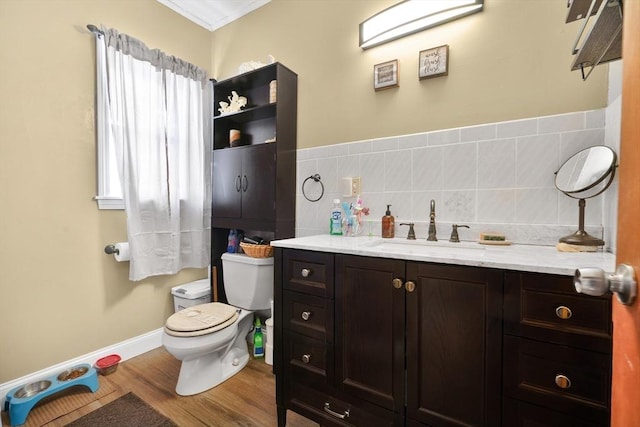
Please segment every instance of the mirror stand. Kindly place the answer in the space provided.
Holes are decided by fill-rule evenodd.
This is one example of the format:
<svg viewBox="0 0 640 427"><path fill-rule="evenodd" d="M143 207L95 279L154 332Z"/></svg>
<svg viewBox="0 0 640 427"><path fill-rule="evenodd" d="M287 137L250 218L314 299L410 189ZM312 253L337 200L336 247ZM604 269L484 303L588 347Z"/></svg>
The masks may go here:
<svg viewBox="0 0 640 427"><path fill-rule="evenodd" d="M559 238L560 242L574 245L593 246L604 246L604 240L589 235L584 229L585 215L585 199L594 197L605 191L611 183L615 175L616 162L617 156L611 148L604 146L593 146L580 151L565 161L555 174L555 187L569 197L579 200L579 229L573 234Z"/></svg>
<svg viewBox="0 0 640 427"><path fill-rule="evenodd" d="M585 199L579 199L579 229L574 233L563 237L559 239L560 242L569 244L587 246L603 246L605 242L601 239L592 236L587 233L584 229L585 207Z"/></svg>

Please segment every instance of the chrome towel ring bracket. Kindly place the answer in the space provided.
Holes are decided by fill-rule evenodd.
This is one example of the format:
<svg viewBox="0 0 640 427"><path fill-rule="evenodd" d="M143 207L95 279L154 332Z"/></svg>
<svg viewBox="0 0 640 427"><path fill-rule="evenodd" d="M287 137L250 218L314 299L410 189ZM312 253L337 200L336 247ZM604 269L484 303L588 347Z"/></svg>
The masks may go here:
<svg viewBox="0 0 640 427"><path fill-rule="evenodd" d="M302 187L302 191L303 195L308 201L312 202L316 202L320 200L323 196L325 191L324 186L321 180L321 176L320 175L316 173L316 174L310 176L306 178L303 182ZM305 189L305 186L309 180L313 180L312 181L320 184L321 188L320 194L317 198L313 199L307 196Z"/></svg>

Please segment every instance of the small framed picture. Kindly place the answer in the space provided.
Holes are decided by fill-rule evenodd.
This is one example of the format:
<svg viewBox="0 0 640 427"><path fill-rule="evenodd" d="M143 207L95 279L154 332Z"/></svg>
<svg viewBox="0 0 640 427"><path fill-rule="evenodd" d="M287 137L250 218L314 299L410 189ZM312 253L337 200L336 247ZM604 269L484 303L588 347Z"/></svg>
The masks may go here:
<svg viewBox="0 0 640 427"><path fill-rule="evenodd" d="M419 52L419 80L441 76L444 76L448 74L449 46L447 45L437 47L421 51Z"/></svg>
<svg viewBox="0 0 640 427"><path fill-rule="evenodd" d="M399 86L399 80L398 59L375 65L374 66L374 88L376 91Z"/></svg>

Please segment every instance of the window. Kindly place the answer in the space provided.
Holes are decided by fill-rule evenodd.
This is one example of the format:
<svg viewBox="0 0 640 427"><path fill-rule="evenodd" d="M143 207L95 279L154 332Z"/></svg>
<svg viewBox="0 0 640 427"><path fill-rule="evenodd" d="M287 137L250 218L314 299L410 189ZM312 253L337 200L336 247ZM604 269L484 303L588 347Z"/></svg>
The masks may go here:
<svg viewBox="0 0 640 427"><path fill-rule="evenodd" d="M173 274L185 268L203 268L208 265L210 250L211 158L211 127L206 125L211 121L211 84L205 70L155 49L149 49L143 42L116 30L104 28L96 36L97 79L96 128L98 144L98 204L100 209L127 209L127 237L131 252L129 279L135 282L151 276Z"/></svg>
<svg viewBox="0 0 640 427"><path fill-rule="evenodd" d="M96 70L97 74L96 83L96 124L97 146L97 166L98 173L97 180L98 186L96 200L100 209L124 210L124 204L122 188L118 171L118 166L116 152L113 140L110 136L110 127L106 115L108 110L107 105L106 80L105 48L104 44L96 36Z"/></svg>

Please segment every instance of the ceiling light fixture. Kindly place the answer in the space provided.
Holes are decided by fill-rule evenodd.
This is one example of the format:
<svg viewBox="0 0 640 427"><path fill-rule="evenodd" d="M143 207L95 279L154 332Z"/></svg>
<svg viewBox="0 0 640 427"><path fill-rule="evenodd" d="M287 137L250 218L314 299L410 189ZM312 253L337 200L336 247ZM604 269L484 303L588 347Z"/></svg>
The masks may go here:
<svg viewBox="0 0 640 427"><path fill-rule="evenodd" d="M359 45L363 50L411 34L481 11L483 7L484 0L405 0L378 13L360 24L359 31Z"/></svg>

